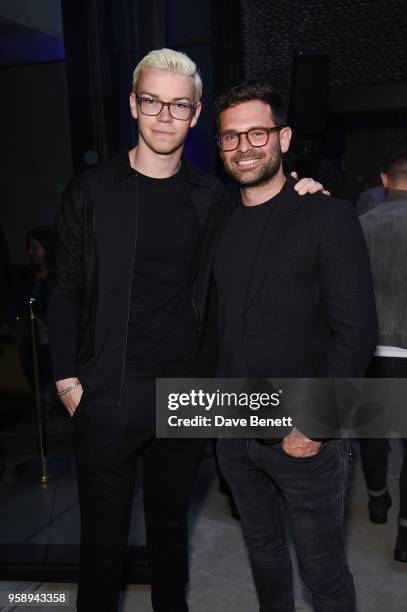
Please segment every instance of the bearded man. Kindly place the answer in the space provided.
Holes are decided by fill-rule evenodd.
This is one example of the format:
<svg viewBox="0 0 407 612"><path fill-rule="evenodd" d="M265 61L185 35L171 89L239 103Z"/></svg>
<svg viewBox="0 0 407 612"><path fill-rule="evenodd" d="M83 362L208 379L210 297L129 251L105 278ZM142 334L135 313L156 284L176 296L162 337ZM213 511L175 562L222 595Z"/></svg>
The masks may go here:
<svg viewBox="0 0 407 612"><path fill-rule="evenodd" d="M377 321L367 250L355 211L349 203L317 193L300 198L293 188L293 179L284 175L282 156L289 148L291 135L281 97L270 86L252 82L236 86L217 100L218 144L225 169L240 185L240 200L225 202L213 209L209 218L197 285L200 313L205 323L201 354L211 362L217 361L217 376L236 378L288 377L322 378L359 377L364 375L375 348ZM283 508L285 504L302 577L311 590L315 611L354 612L355 592L344 549L343 518L349 454L345 441L338 439L314 439L308 432L295 427L282 440L248 439L221 439L218 443L218 456L221 469L230 486L238 509L262 612L294 612L291 563L284 535ZM216 335L217 360L213 355L208 347ZM326 405L323 412L329 416L331 405Z"/></svg>

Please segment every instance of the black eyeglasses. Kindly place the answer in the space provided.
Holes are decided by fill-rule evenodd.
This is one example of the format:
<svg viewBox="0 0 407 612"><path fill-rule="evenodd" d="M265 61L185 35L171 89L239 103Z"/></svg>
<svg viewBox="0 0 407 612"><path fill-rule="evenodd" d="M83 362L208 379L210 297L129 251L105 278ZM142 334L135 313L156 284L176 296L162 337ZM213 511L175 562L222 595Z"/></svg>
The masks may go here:
<svg viewBox="0 0 407 612"><path fill-rule="evenodd" d="M225 152L236 150L239 145L241 136L245 135L250 145L254 147L261 147L266 145L271 134L279 131L286 126L277 126L275 127L263 127L253 128L247 131L237 132L227 132L219 134L216 138L219 146Z"/></svg>
<svg viewBox="0 0 407 612"><path fill-rule="evenodd" d="M186 121L190 119L195 111L196 105L184 102L166 102L152 98L139 96L135 96L142 114L149 116L155 116L160 114L164 106L167 106L170 114L172 118L184 121Z"/></svg>

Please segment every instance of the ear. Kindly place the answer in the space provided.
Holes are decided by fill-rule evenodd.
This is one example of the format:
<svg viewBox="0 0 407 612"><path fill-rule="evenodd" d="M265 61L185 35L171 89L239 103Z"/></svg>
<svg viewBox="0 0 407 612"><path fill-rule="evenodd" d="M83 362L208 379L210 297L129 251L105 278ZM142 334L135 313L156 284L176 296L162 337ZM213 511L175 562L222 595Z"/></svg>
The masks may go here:
<svg viewBox="0 0 407 612"><path fill-rule="evenodd" d="M130 111L131 115L134 119L138 119L138 108L136 99L136 95L133 91L132 93L131 91L129 99Z"/></svg>
<svg viewBox="0 0 407 612"><path fill-rule="evenodd" d="M388 176L386 173L382 172L380 174L382 183L384 188L387 189L389 188L389 183Z"/></svg>
<svg viewBox="0 0 407 612"><path fill-rule="evenodd" d="M292 131L290 127L284 127L280 132L279 134L280 138L280 144L282 153L286 153L287 152L289 148L292 135Z"/></svg>
<svg viewBox="0 0 407 612"><path fill-rule="evenodd" d="M195 127L196 123L197 124L202 108L202 104L199 102L198 102L195 107L194 113L190 123L190 127Z"/></svg>

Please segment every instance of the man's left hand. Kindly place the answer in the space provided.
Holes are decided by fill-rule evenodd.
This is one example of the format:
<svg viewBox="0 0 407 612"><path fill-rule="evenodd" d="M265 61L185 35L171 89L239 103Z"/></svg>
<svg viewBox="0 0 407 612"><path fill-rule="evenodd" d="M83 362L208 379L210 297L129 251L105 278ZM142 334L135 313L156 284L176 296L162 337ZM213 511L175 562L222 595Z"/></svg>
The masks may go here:
<svg viewBox="0 0 407 612"><path fill-rule="evenodd" d="M304 195L308 193L312 194L320 191L321 192L326 195L330 195L330 192L324 189L323 185L311 178L303 178L300 180L298 180L298 176L296 172L292 172L290 175L298 181L294 188L298 193L300 195Z"/></svg>
<svg viewBox="0 0 407 612"><path fill-rule="evenodd" d="M321 446L321 442L316 442L308 438L294 427L293 429L281 442L283 450L290 456L302 458L309 457L315 455L319 452Z"/></svg>

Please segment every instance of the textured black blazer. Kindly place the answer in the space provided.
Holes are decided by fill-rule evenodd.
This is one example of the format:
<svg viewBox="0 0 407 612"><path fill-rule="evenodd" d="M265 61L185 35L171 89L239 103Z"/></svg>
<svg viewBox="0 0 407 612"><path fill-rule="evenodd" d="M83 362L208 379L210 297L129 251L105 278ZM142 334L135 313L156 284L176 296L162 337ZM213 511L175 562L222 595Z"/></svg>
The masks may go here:
<svg viewBox="0 0 407 612"><path fill-rule="evenodd" d="M57 268L56 279L49 299L48 322L51 356L56 380L77 376L80 378L86 398L95 405L116 405L120 403L124 379L129 313L134 262L137 242L139 209L138 174L130 167L128 152L124 151L109 161L73 179L66 188L56 220L57 248L56 252ZM216 179L184 160L187 190L200 222L202 236L210 207L223 197L223 186ZM197 338L199 320L191 333Z"/></svg>
<svg viewBox="0 0 407 612"><path fill-rule="evenodd" d="M377 319L368 253L358 219L351 204L319 193L300 197L293 188L295 182L289 177L280 193L276 196L259 244L247 293L243 326L243 342L251 377L363 377L373 354L377 337ZM198 362L200 375L213 375L216 362L216 290L212 278L212 266L217 244L227 221L236 206L241 204L232 197L213 208L208 220L196 288L200 315L204 323Z"/></svg>

